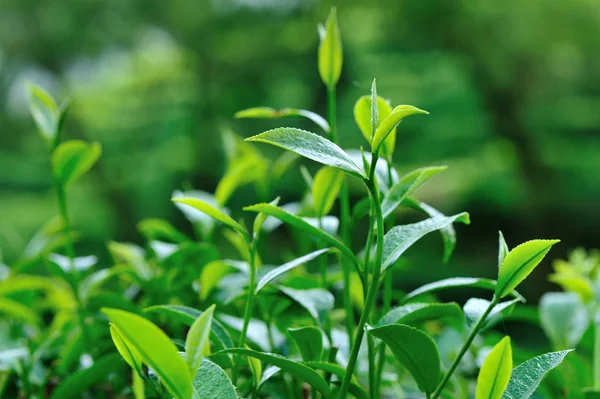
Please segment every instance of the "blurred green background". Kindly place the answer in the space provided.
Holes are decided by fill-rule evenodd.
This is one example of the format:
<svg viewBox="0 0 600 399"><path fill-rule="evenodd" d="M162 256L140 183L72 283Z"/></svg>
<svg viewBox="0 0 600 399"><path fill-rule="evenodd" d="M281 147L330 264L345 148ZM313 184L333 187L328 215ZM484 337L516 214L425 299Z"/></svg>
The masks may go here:
<svg viewBox="0 0 600 399"><path fill-rule="evenodd" d="M317 72L317 24L324 21L332 5L337 6L344 47L344 66L338 89L339 138L344 148L367 145L353 120L352 108L358 96L368 94L371 80L377 77L379 94L397 104L411 104L432 112L430 116L409 119L399 127L395 163L400 173L431 164L446 164L450 167L417 195L448 214L469 210L473 224L458 227L458 250L449 265L442 265L440 238L433 235L408 253L403 285L406 289L437 278L461 275L494 276L496 265L497 231L501 228L511 247L530 238L559 238L563 240L550 256L563 258L572 246L600 246L600 6L597 0L550 1L536 0L402 0L321 2L314 0L209 0L133 1L111 0L1 0L0 7L0 244L5 264L15 260L37 228L57 213L46 149L28 113L23 81L35 81L60 99L71 96L76 100L66 124L66 137L101 142L104 154L96 168L69 191L74 225L83 234L77 250L83 254L104 250L106 240L142 242L135 224L146 217L163 217L189 232L191 228L169 200L173 190L192 187L212 192L225 166L220 135L228 128L245 137L284 124L313 129L303 121L233 120L234 111L254 106L307 108L325 115L326 93ZM552 286L544 279L551 266L547 261L521 289L533 299ZM298 199L305 187L296 169L278 190L286 202ZM228 206L234 210L257 201L251 189L240 189ZM281 151L261 145L261 152L273 158ZM364 195L356 184L355 201ZM305 162L314 172L317 164Z"/></svg>

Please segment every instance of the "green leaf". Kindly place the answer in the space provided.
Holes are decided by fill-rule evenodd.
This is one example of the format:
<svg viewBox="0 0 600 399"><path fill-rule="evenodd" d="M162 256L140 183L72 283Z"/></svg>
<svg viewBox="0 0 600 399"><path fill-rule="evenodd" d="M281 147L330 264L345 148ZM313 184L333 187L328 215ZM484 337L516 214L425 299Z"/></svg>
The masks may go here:
<svg viewBox="0 0 600 399"><path fill-rule="evenodd" d="M53 98L42 88L32 83L26 83L25 86L28 92L29 110L41 134L52 147L54 145L58 132L59 117L60 113L58 108Z"/></svg>
<svg viewBox="0 0 600 399"><path fill-rule="evenodd" d="M240 348L231 348L219 352L215 354L227 353L240 354L246 356L255 358L274 366L278 367L285 372L290 374L291 376L307 383L311 386L315 388L326 397L329 397L329 388L327 383L320 374L309 367L297 362L288 359L276 354L255 351L250 349Z"/></svg>
<svg viewBox="0 0 600 399"><path fill-rule="evenodd" d="M70 140L60 144L53 152L51 157L53 171L56 178L61 184L66 185L74 181L90 170L100 157L102 151L99 143L90 143L80 140Z"/></svg>
<svg viewBox="0 0 600 399"><path fill-rule="evenodd" d="M216 221L210 216L199 210L184 204L175 202L175 206L180 210L189 221L198 227L203 236L208 236L212 231ZM213 207L221 210L222 213L228 214L227 208L219 208L217 201L213 194L200 190L193 190L183 191L175 190L172 195L172 198L196 198L207 203Z"/></svg>
<svg viewBox="0 0 600 399"><path fill-rule="evenodd" d="M399 181L388 190L382 202L382 207L383 217L386 218L409 196L428 182L428 180L437 174L447 169L447 166L435 166L416 169L402 176Z"/></svg>
<svg viewBox="0 0 600 399"><path fill-rule="evenodd" d="M435 390L440 379L440 356L435 342L425 333L415 328L406 325L398 324L390 324L377 327L368 327L367 332L377 338L381 339L390 349L398 361L407 369L414 379L422 392L431 393Z"/></svg>
<svg viewBox="0 0 600 399"><path fill-rule="evenodd" d="M554 349L567 349L576 347L581 340L590 323L590 317L587 308L583 303L578 295L574 293L558 292L546 293L541 297L539 307L540 319L540 323L544 331L552 343Z"/></svg>
<svg viewBox="0 0 600 399"><path fill-rule="evenodd" d="M341 169L356 177L363 178L367 178L364 170L354 163L349 155L334 143L318 135L304 130L293 128L277 128L246 139L246 141L259 142L270 144L296 153L310 159L323 164Z"/></svg>
<svg viewBox="0 0 600 399"><path fill-rule="evenodd" d="M300 290L289 288L290 287L279 286L278 288L285 294L291 298L307 310L312 317L322 325L324 324L328 315L333 309L335 300L333 296L330 292L320 288L309 289L305 290Z"/></svg>
<svg viewBox="0 0 600 399"><path fill-rule="evenodd" d="M265 286L276 278L280 276L290 270L298 266L302 265L319 256L330 251L330 248L326 248L315 251L301 257L295 259L291 261L273 269L267 273L261 278L256 287L255 293L258 294Z"/></svg>
<svg viewBox="0 0 600 399"><path fill-rule="evenodd" d="M496 290L496 283L494 280L483 278L455 277L438 281L424 285L406 295L401 301L401 303L405 303L421 295L451 288L480 288L488 290ZM511 293L514 297L523 298L518 292L514 291Z"/></svg>
<svg viewBox="0 0 600 399"><path fill-rule="evenodd" d="M204 213L214 219L239 232L246 237L248 234L245 228L229 216L222 211L202 200L195 198L172 198L172 201L179 203L184 204Z"/></svg>
<svg viewBox="0 0 600 399"><path fill-rule="evenodd" d="M384 141L404 118L412 115L421 114L429 114L428 112L409 105L399 105L393 109L391 113L384 119L380 123L373 137L371 145L372 151L376 153L379 151Z"/></svg>
<svg viewBox="0 0 600 399"><path fill-rule="evenodd" d="M341 380L345 376L346 372L345 368L333 363L321 362L310 361L308 362L304 362L304 364L316 370L320 370L338 376ZM368 399L370 398L366 390L362 387L358 381L355 376L352 376L349 389L350 394L359 399ZM340 381L334 381L333 384L340 384Z"/></svg>
<svg viewBox="0 0 600 399"><path fill-rule="evenodd" d="M510 252L505 240L502 232L500 230L499 233L499 240L498 261L498 268L500 269L501 266L509 252Z"/></svg>
<svg viewBox="0 0 600 399"><path fill-rule="evenodd" d="M166 334L151 322L135 314L115 309L103 308L102 311L119 330L125 340L131 344L140 354L142 361L150 366L156 373L167 390L177 399L189 399L192 395L192 379L186 362L180 355L176 347Z"/></svg>
<svg viewBox="0 0 600 399"><path fill-rule="evenodd" d="M470 298L465 304L463 308L466 317L467 325L471 326L478 322L481 317L490 305L490 301L479 298ZM490 327L504 317L508 316L515 306L517 302L521 302L522 298L517 298L509 301L502 302L493 307L489 314L487 316L484 325L482 326L482 330Z"/></svg>
<svg viewBox="0 0 600 399"><path fill-rule="evenodd" d="M318 51L318 68L320 76L324 84L331 89L338 82L341 72L342 64L343 60L342 55L342 47L340 31L337 22L336 9L332 7L325 26L325 34L320 43Z"/></svg>
<svg viewBox="0 0 600 399"><path fill-rule="evenodd" d="M513 290L528 276L543 259L553 245L561 240L531 240L520 245L510 251L504 260L500 268L498 280L495 293L499 298L503 298Z"/></svg>
<svg viewBox="0 0 600 399"><path fill-rule="evenodd" d="M135 244L110 241L107 244L108 249L115 262L121 264L125 264L129 266L133 269L137 276L144 280L149 280L153 277L154 271L147 262L145 258L145 253L144 249Z"/></svg>
<svg viewBox="0 0 600 399"><path fill-rule="evenodd" d="M421 222L405 225L397 226L388 231L384 237L384 254L382 267L382 271L386 270L394 264L403 253L422 237L429 233L447 226L456 221L469 224L470 222L468 213L462 213L449 217L440 216L431 218Z"/></svg>
<svg viewBox="0 0 600 399"><path fill-rule="evenodd" d="M300 109L286 108L278 110L270 107L255 107L239 111L234 114L235 118L261 118L272 119L293 116L299 116L310 120L324 130L324 132L329 133L330 127L327 121L321 116L311 111Z"/></svg>
<svg viewBox="0 0 600 399"><path fill-rule="evenodd" d="M133 345L127 343L120 332L117 326L111 323L110 328L110 332L112 340L117 350L121 356L130 367L140 375L142 375L142 361L141 356L139 352Z"/></svg>
<svg viewBox="0 0 600 399"><path fill-rule="evenodd" d="M262 157L255 155L248 155L243 158L233 160L229 166L224 176L220 179L215 191L214 197L219 207L223 207L227 202L231 196L239 187L258 181L262 180L267 173L268 168L268 164Z"/></svg>
<svg viewBox="0 0 600 399"><path fill-rule="evenodd" d="M121 370L122 361L117 353L110 353L96 360L91 367L77 371L64 379L52 392L49 399L58 399L79 398L83 397L84 391L95 385L103 383L108 379L109 375Z"/></svg>
<svg viewBox="0 0 600 399"><path fill-rule="evenodd" d="M187 236L178 230L169 222L165 220L156 218L147 218L138 223L137 226L138 231L148 240L166 240L180 243L188 240Z"/></svg>
<svg viewBox="0 0 600 399"><path fill-rule="evenodd" d="M187 334L186 338L185 347L186 359L191 375L195 375L202 360L207 346L209 343L209 336L211 329L213 314L216 305L213 304L208 308L195 320Z"/></svg>
<svg viewBox="0 0 600 399"><path fill-rule="evenodd" d="M562 351L546 353L526 361L513 369L507 387L502 396L502 399L526 399L530 398L548 372L555 368L563 361L565 357L571 350L566 350Z"/></svg>
<svg viewBox="0 0 600 399"><path fill-rule="evenodd" d="M305 326L307 327L295 328L288 328L288 331L296 344L304 361L320 361L323 354L323 335L321 330L314 326Z"/></svg>
<svg viewBox="0 0 600 399"><path fill-rule="evenodd" d="M21 321L28 323L32 325L36 325L40 323L40 318L39 314L35 311L24 305L11 299L4 297L0 297L0 314L6 314L10 316L9 319L13 319Z"/></svg>
<svg viewBox="0 0 600 399"><path fill-rule="evenodd" d="M290 168L294 163L300 159L299 155L293 152L289 152L285 151L276 160L271 168L271 178L274 183L279 182L283 176Z"/></svg>
<svg viewBox="0 0 600 399"><path fill-rule="evenodd" d="M282 208L265 203L249 206L244 208L246 211L261 212L267 215L272 216L282 221L307 233L320 240L337 248L352 261L357 268L359 268L358 262L352 250L351 250L335 238L300 218L288 212Z"/></svg>
<svg viewBox="0 0 600 399"><path fill-rule="evenodd" d="M344 175L342 171L336 168L325 166L320 169L316 174L313 181L312 189L313 203L317 218L323 217L328 214L332 207L340 191L342 184L344 181Z"/></svg>
<svg viewBox="0 0 600 399"><path fill-rule="evenodd" d="M203 358L193 380L193 399L217 398L222 399L238 399L235 389L231 381L223 369L207 358Z"/></svg>
<svg viewBox="0 0 600 399"><path fill-rule="evenodd" d="M375 120L375 130L379 125L379 121L383 120L391 114L392 110L390 103L381 97L377 96L376 98L377 108L373 107L372 96L366 96L366 95L359 98L354 107L354 114L355 120L364 137L365 137L370 144L372 141L373 135L373 131L372 127L374 120L373 116L377 117ZM395 146L396 128L394 127L384 142L382 148L382 155L386 157L392 154ZM373 109L377 110L376 115L373 115Z"/></svg>
<svg viewBox="0 0 600 399"><path fill-rule="evenodd" d="M413 325L431 320L437 320L441 319L455 321L462 325L464 318L461 308L455 303L413 303L397 307L391 310L382 317L376 325L376 327L391 324L402 324Z"/></svg>
<svg viewBox="0 0 600 399"><path fill-rule="evenodd" d="M268 216L269 215L267 215L263 213L258 213L258 214L255 218L253 226L253 231L254 237L258 236L262 228L262 227ZM271 201L269 204L274 206L278 206L280 200L280 196Z"/></svg>
<svg viewBox="0 0 600 399"><path fill-rule="evenodd" d="M492 350L487 356L485 360L478 376L477 383L476 394L475 399L500 399L509 382L512 366L512 351L510 343L510 337L507 336L502 339Z"/></svg>

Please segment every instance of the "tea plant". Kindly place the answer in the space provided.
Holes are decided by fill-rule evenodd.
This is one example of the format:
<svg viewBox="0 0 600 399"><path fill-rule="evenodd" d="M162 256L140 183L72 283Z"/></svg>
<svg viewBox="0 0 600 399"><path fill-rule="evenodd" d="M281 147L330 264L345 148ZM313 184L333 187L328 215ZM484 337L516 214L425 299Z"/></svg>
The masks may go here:
<svg viewBox="0 0 600 399"><path fill-rule="evenodd" d="M236 114L237 118L308 118L324 135L289 127L273 129L243 140L232 133L223 134L228 166L214 193L190 189L174 192L172 200L193 225L194 238L182 232L163 219L146 219L137 226L147 245L111 242L106 245L115 263L106 268L96 268L96 257L75 257L74 234L69 217L66 188L93 166L100 156L100 145L73 140L62 141L61 127L68 107L57 107L53 99L39 87L29 86L32 116L48 145L61 219L42 229L31 241L22 260L10 267L0 285L0 308L11 317L2 324L7 336L2 357L2 389L12 396L65 398L81 396L155 398L339 398L424 397L428 398L525 399L532 396L548 372L558 366L576 343L568 340L558 351L535 356L514 368L511 341L490 328L525 299L515 290L536 267L558 240L531 240L510 250L500 233L497 279L458 277L432 282L404 295L393 284L392 273L403 273L395 264L412 245L429 233L439 231L444 241L444 261L450 257L456 243L455 223L469 224L467 212L448 216L414 197L418 190L446 167L440 166L422 168L400 175L392 163L399 125L406 117L428 113L411 105L394 106L378 95L375 79L370 93L358 99L353 112L369 150L345 150L339 147L336 119L336 86L343 66L341 37L334 9L320 32L318 70L328 94L328 119L308 110L296 109L249 108ZM324 165L313 176L305 166L300 166L307 188L302 202L281 204L275 192L286 172L302 157ZM251 185L262 202L244 207L254 222L233 218L226 204L242 185ZM489 299L472 298L464 304L435 302L436 291L467 288L489 291ZM300 255L278 253L283 260L280 266L266 265L262 259L271 258L285 224ZM394 211L405 206L426 216L421 222L398 225ZM263 157L255 143L269 144L287 151L273 163ZM222 236L239 254L238 260L221 257L218 244ZM369 232L358 242L355 232L365 219ZM339 218L331 213L339 201Z"/></svg>

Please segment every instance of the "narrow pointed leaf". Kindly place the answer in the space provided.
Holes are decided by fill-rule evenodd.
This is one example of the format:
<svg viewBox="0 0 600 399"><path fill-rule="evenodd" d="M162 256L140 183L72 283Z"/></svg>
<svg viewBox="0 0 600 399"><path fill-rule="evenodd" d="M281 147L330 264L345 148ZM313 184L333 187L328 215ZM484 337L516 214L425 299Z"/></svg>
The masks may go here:
<svg viewBox="0 0 600 399"><path fill-rule="evenodd" d="M327 166L320 169L316 174L313 181L312 187L313 205L318 218L322 217L328 214L332 207L340 191L344 178L344 174L340 169Z"/></svg>
<svg viewBox="0 0 600 399"><path fill-rule="evenodd" d="M323 354L323 334L321 330L314 326L305 326L307 327L295 328L289 328L288 331L295 342L299 350L303 360L306 362L311 361L320 361Z"/></svg>
<svg viewBox="0 0 600 399"><path fill-rule="evenodd" d="M270 271L261 278L256 287L255 293L257 293L269 283L278 277L294 268L304 264L311 260L316 258L321 255L328 252L331 248L327 248L312 252L308 254L293 260L274 269Z"/></svg>
<svg viewBox="0 0 600 399"><path fill-rule="evenodd" d="M330 127L327 121L321 116L311 111L301 109L285 108L280 110L268 107L255 107L236 112L234 116L239 119L242 118L258 118L271 119L294 116L299 116L310 120L321 128L327 133L330 131Z"/></svg>
<svg viewBox="0 0 600 399"><path fill-rule="evenodd" d="M470 223L468 213L462 213L449 217L434 217L421 222L394 227L384 236L384 258L382 266L382 271L386 270L393 265L400 256L411 246L422 237L429 233L449 225L456 221L468 224Z"/></svg>
<svg viewBox="0 0 600 399"><path fill-rule="evenodd" d="M341 169L354 176L361 178L366 178L365 171L353 162L349 155L334 143L318 135L304 130L292 128L277 128L246 139L248 141L267 143L296 153L310 159L323 164Z"/></svg>
<svg viewBox="0 0 600 399"><path fill-rule="evenodd" d="M238 223L233 219L222 211L202 200L195 198L172 198L172 201L183 204L187 205L197 210L202 212L216 220L241 233L244 235L247 235L245 228Z"/></svg>
<svg viewBox="0 0 600 399"><path fill-rule="evenodd" d="M406 325L398 324L390 324L368 329L368 333L382 340L390 349L400 363L407 369L414 379L422 392L430 393L435 391L440 378L440 356L435 342L425 333L415 328Z"/></svg>
<svg viewBox="0 0 600 399"><path fill-rule="evenodd" d="M207 358L203 358L193 380L193 399L217 398L222 399L238 399L235 389L231 381L223 369Z"/></svg>
<svg viewBox="0 0 600 399"><path fill-rule="evenodd" d="M133 345L127 343L119 332L118 326L110 324L110 331L111 337L116 348L119 353L131 368L138 373L142 373L142 363L141 356L139 352Z"/></svg>
<svg viewBox="0 0 600 399"><path fill-rule="evenodd" d="M59 115L59 110L52 96L39 86L28 82L25 86L28 92L29 110L42 136L47 140L49 144L53 144L58 133Z"/></svg>
<svg viewBox="0 0 600 399"><path fill-rule="evenodd" d="M336 9L333 7L325 25L325 33L318 50L318 68L320 76L324 84L330 88L336 85L340 77L342 65L342 47L340 31L337 22Z"/></svg>
<svg viewBox="0 0 600 399"><path fill-rule="evenodd" d="M564 350L557 352L552 352L541 355L526 361L513 369L507 387L502 396L502 399L527 399L531 397L538 387L545 376L549 372L560 364L571 350Z"/></svg>
<svg viewBox="0 0 600 399"><path fill-rule="evenodd" d="M388 136L405 117L418 114L428 114L428 112L409 105L399 105L393 109L390 115L381 121L376 131L371 144L372 151L377 152L379 151L382 144Z"/></svg>
<svg viewBox="0 0 600 399"><path fill-rule="evenodd" d="M498 268L500 269L501 266L509 252L510 252L502 232L500 230L499 232L499 240L498 261Z"/></svg>
<svg viewBox="0 0 600 399"><path fill-rule="evenodd" d="M202 360L206 347L209 342L209 336L211 329L213 314L215 307L214 303L208 308L195 320L187 334L186 338L185 347L186 359L191 375L195 375Z"/></svg>
<svg viewBox="0 0 600 399"><path fill-rule="evenodd" d="M377 326L392 324L402 324L413 325L422 323L431 320L449 320L449 324L462 325L464 318L461 308L455 303L413 303L397 307L391 310L382 317L376 325Z"/></svg>
<svg viewBox="0 0 600 399"><path fill-rule="evenodd" d="M88 143L81 140L70 140L60 144L52 153L52 165L53 171L57 179L61 184L66 185L74 181L90 170L100 157L101 153L101 147L99 143Z"/></svg>
<svg viewBox="0 0 600 399"><path fill-rule="evenodd" d="M255 218L253 225L253 233L255 237L257 237L261 230L264 223L267 219L268 217L269 216L263 213L258 213L258 214ZM280 200L280 196L271 201L269 204L274 206L278 206Z"/></svg>
<svg viewBox="0 0 600 399"><path fill-rule="evenodd" d="M519 285L535 268L543 259L553 245L559 242L559 240L532 240L518 246L509 252L500 267L498 281L496 289L496 295L501 298L507 295Z"/></svg>
<svg viewBox="0 0 600 399"><path fill-rule="evenodd" d="M250 349L240 348L230 348L214 354L226 353L239 354L258 359L273 366L277 366L283 371L290 374L293 377L305 382L316 389L328 398L329 393L329 389L328 385L321 375L309 367L297 362L288 359L276 354L255 351Z"/></svg>
<svg viewBox="0 0 600 399"><path fill-rule="evenodd" d="M475 399L500 399L504 391L508 384L511 375L512 365L512 351L510 343L510 338L507 336L502 339L492 350L487 356L485 360L478 376L477 383L476 394Z"/></svg>
<svg viewBox="0 0 600 399"><path fill-rule="evenodd" d="M176 347L166 334L151 322L137 315L122 310L103 308L102 311L117 328L126 341L130 343L140 354L142 361L153 369L169 392L177 399L189 399L192 395L192 379L185 360L181 357Z"/></svg>

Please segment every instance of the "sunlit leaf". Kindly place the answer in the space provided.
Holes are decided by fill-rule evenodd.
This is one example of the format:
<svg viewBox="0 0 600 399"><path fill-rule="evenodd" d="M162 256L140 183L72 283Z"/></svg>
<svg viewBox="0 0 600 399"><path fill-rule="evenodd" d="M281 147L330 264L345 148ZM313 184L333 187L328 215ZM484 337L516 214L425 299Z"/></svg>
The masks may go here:
<svg viewBox="0 0 600 399"><path fill-rule="evenodd" d="M139 374L142 372L142 361L141 356L138 350L132 345L127 342L123 337L116 325L110 324L110 332L112 340L120 355L131 368Z"/></svg>
<svg viewBox="0 0 600 399"><path fill-rule="evenodd" d="M59 110L52 96L40 87L32 83L27 83L25 86L28 92L29 108L32 116L40 132L50 145L53 145L58 132Z"/></svg>
<svg viewBox="0 0 600 399"><path fill-rule="evenodd" d="M213 304L202 313L194 322L188 332L186 338L185 347L186 359L191 375L195 375L202 360L204 355L205 349L209 342L209 335L211 330L214 308L215 310L215 305Z"/></svg>
<svg viewBox="0 0 600 399"><path fill-rule="evenodd" d="M423 114L429 114L428 112L409 105L399 105L393 109L391 113L384 119L382 119L373 137L371 147L373 152L378 152L384 141L404 118L412 115Z"/></svg>
<svg viewBox="0 0 600 399"><path fill-rule="evenodd" d="M325 25L325 34L320 43L318 51L318 68L321 79L325 85L331 88L335 86L339 79L341 72L342 64L343 60L342 55L342 47L340 31L337 22L336 9L332 8Z"/></svg>
<svg viewBox="0 0 600 399"><path fill-rule="evenodd" d="M487 356L485 360L478 376L476 394L475 399L500 399L509 382L512 368L512 351L509 337L504 337L492 350Z"/></svg>
<svg viewBox="0 0 600 399"><path fill-rule="evenodd" d="M342 184L344 181L344 175L342 171L336 168L326 166L320 169L316 174L314 178L312 187L313 205L318 218L327 215L331 209L340 191Z"/></svg>
<svg viewBox="0 0 600 399"><path fill-rule="evenodd" d="M70 140L59 144L52 154L52 166L55 177L61 184L66 185L73 182L91 169L100 157L102 151L99 143L90 143L80 140Z"/></svg>
<svg viewBox="0 0 600 399"><path fill-rule="evenodd" d="M239 232L244 235L247 235L246 229L225 213L208 203L202 200L195 198L172 198L172 201L186 205L191 207L206 214L214 219Z"/></svg>
<svg viewBox="0 0 600 399"><path fill-rule="evenodd" d="M294 116L303 117L312 121L327 133L330 131L330 127L327 121L321 116L311 111L300 109L286 108L277 110L269 107L255 107L236 112L234 116L237 118L262 118L271 119Z"/></svg>
<svg viewBox="0 0 600 399"><path fill-rule="evenodd" d="M372 97L366 95L359 98L354 107L354 117L357 124L363 135L370 144L372 141L373 136L372 123ZM377 95L377 122L376 127L378 127L380 122L389 116L392 112L392 108L388 101ZM381 151L383 156L386 157L392 154L395 146L396 132L396 128L394 127L384 142Z"/></svg>

